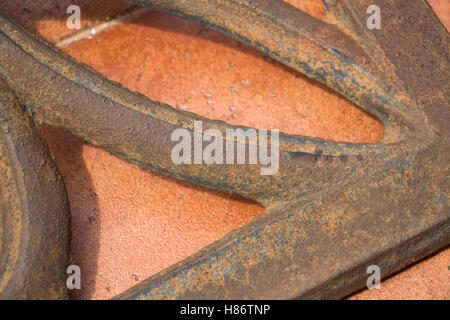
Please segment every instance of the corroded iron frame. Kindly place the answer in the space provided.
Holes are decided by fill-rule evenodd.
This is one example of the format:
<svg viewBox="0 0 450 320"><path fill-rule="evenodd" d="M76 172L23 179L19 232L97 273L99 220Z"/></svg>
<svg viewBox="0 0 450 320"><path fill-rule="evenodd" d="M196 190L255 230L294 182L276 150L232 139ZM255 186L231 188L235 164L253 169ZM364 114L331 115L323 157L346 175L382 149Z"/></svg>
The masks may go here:
<svg viewBox="0 0 450 320"><path fill-rule="evenodd" d="M26 298L66 298L63 266L68 262L69 216L66 196L57 170L30 117L38 124L43 122L66 129L85 140L127 160L171 176L252 199L267 208L265 214L188 258L138 284L116 298L137 299L339 298L365 286L367 265L378 264L384 277L450 243L449 176L449 68L450 36L426 2L421 0L325 0L327 12L337 23L327 24L279 0L193 0L134 0L129 2L172 13L205 25L254 47L293 69L323 83L381 120L385 127L383 139L376 143L347 143L284 134L280 134L280 169L275 176L262 176L257 165L174 165L171 160L171 132L178 127L193 131L195 120L203 120L203 130L214 128L223 132L232 125L177 110L126 89L70 58L0 15L0 71L2 96L0 113L2 157L0 168L10 178L0 181L1 208L4 212L2 238L4 244L0 264L22 270L18 273L0 271L0 296ZM383 21L381 30L367 30L366 25L366 8L374 4L381 8ZM55 267L62 270L53 276L47 271ZM38 240L30 241L25 235L32 232Z"/></svg>

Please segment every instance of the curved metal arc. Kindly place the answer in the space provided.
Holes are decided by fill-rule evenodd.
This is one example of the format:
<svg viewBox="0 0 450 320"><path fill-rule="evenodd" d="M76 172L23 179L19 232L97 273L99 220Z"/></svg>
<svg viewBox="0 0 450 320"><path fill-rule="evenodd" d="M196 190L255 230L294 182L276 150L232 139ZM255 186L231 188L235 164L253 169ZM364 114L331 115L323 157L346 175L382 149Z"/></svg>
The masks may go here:
<svg viewBox="0 0 450 320"><path fill-rule="evenodd" d="M356 41L332 25L323 22L280 0L257 1L253 0L235 0L231 1L209 0L182 1L172 0L125 0L128 2L171 13L207 26L249 45L265 53L269 56L295 70L327 86L379 118L386 127L384 142L389 143L398 140L398 131L402 125L413 127L415 123L411 121L409 116L416 107L414 102L403 94L399 94L392 82L385 75L385 70L367 54Z"/></svg>
<svg viewBox="0 0 450 320"><path fill-rule="evenodd" d="M368 144L337 143L325 140L286 135L280 135L279 171L273 176L261 176L261 166L248 164L238 165L177 165L171 162L171 152L175 144L170 138L175 129L185 128L193 135L194 120L202 120L204 130L216 128L223 133L228 129L237 128L220 121L211 121L193 114L177 111L169 106L152 101L141 94L133 93L117 84L109 81L93 70L77 62L29 34L5 18L0 17L0 70L23 104L35 119L67 129L93 144L105 148L114 154L159 172L209 187L241 195L265 205L274 200L284 201L329 187L333 182L349 178L360 162L371 154L394 147L378 143ZM223 145L227 144L226 135L222 134ZM243 147L249 148L248 140Z"/></svg>
<svg viewBox="0 0 450 320"><path fill-rule="evenodd" d="M4 81L0 77L0 230L0 299L58 299L67 297L67 289L65 285L65 269L69 261L70 235L70 217L68 203L64 185L51 156L29 116L25 113Z"/></svg>
<svg viewBox="0 0 450 320"><path fill-rule="evenodd" d="M215 128L225 133L227 129L232 129L236 128L249 129L248 127L230 125L222 121L207 119L193 113L178 110L164 103L153 101L138 92L131 92L117 83L107 79L88 66L74 60L69 56L59 51L41 39L27 32L0 14L1 33L23 51L54 72L72 82L95 93L120 104L139 113L181 128L193 130L193 121L200 120L204 122L204 130ZM289 152L299 152L328 155L359 155L369 150L378 151L382 146L378 143L355 143L341 142L288 134L280 133L280 149ZM40 116L37 110L35 116Z"/></svg>
<svg viewBox="0 0 450 320"><path fill-rule="evenodd" d="M283 137L298 153L284 150L280 155L282 167L278 176L262 178L256 169L248 166L194 166L178 167L166 166L172 145L169 141L170 133L178 127L192 128L193 120L202 118L173 111L109 82L91 70L81 66L22 33L21 29L0 18L0 72L36 119L67 128L87 140L127 159L171 175L212 187L238 193L266 204L279 200L295 200L307 194L314 194L314 198L304 199L291 208L282 207L279 215L271 213L232 234L198 254L151 278L120 296L131 298L177 298L310 297L340 296L363 285L361 261L373 260L381 265L386 274L433 250L449 243L449 219L447 199L444 192L448 189L445 167L449 160L447 155L440 150L448 150L448 140L435 138L434 145L418 145L412 154L400 142L398 150L381 144L339 146L335 143L317 140L309 143L291 135ZM397 114L401 122L403 109L395 110L395 103L379 109L382 115ZM313 76L320 76L320 65L312 64ZM356 97L362 101L369 102L380 97ZM221 122L206 122L212 128L221 126ZM322 153L327 142L332 156ZM337 189L335 181L349 181L353 183L343 183ZM319 53L328 57L328 50ZM311 275L311 270L315 268L319 271ZM366 180L368 175L372 178L369 184ZM346 93L358 95L361 91ZM343 280L336 284L334 278ZM389 155L389 148L396 151ZM162 112L156 116L152 112Z"/></svg>
<svg viewBox="0 0 450 320"><path fill-rule="evenodd" d="M204 299L213 297L218 299L273 298L340 298L366 285L366 267L374 263L381 268L383 277L450 243L450 213L448 203L449 140L445 135L449 128L448 103L445 98L445 90L448 86L448 37L433 16L427 16L423 1L380 0L376 2L394 16L384 23L389 26L376 37L390 65L395 66L396 76L405 83L409 95L423 105L424 113L418 112L415 103L411 104L411 113L404 117L410 118L419 141L413 150L395 150L393 158L378 164L358 167L357 179L343 186L301 201L292 208L281 207L279 214L273 212L232 233L197 254L146 280L117 297L132 299ZM418 46L417 33L404 33L408 28L406 22L424 14L430 30L426 34L442 41L443 46ZM414 7L405 18L399 19L395 16L400 11L396 6L400 3ZM362 8L367 6L368 1L344 1ZM437 76L437 88L427 86L433 75ZM435 126L436 131L444 134L432 134L429 125ZM429 94L428 100L423 100L423 90ZM388 153L374 156L387 157ZM446 108L447 112L436 112ZM402 57L404 51L408 58Z"/></svg>

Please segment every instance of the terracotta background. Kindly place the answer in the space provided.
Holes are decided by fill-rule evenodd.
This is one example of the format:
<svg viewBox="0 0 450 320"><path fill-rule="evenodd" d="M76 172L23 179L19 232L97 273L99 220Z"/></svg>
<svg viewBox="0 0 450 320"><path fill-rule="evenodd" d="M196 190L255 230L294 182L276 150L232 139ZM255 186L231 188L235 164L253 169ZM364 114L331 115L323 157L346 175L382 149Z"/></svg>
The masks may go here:
<svg viewBox="0 0 450 320"><path fill-rule="evenodd" d="M180 109L198 113L209 118L260 128L277 128L285 132L344 141L364 142L380 140L384 131L381 123L330 90L290 70L248 47L199 25L162 13L138 8L116 1L71 1L27 0L22 2L2 1L0 11L33 32L55 44L73 42L61 49L76 59L89 65L109 78L152 99L162 101ZM96 299L109 298L195 252L218 239L233 229L241 227L263 212L263 208L244 199L213 191L163 176L124 161L101 149L90 146L61 129L44 126L42 132L65 179L70 201L72 217L72 263L80 266L82 271L82 289L72 291L71 298ZM350 299L448 299L450 295L450 250L446 249L383 281L381 290L366 290L353 295ZM66 9L71 3L81 6L83 30L72 31L66 28ZM326 19L321 0L291 0L290 3L321 19ZM433 0L432 4L444 25L450 25L450 2L446 0ZM126 21L117 25L108 25L119 18ZM75 41L84 29L89 31L82 34L83 40ZM104 31L96 32L100 26Z"/></svg>

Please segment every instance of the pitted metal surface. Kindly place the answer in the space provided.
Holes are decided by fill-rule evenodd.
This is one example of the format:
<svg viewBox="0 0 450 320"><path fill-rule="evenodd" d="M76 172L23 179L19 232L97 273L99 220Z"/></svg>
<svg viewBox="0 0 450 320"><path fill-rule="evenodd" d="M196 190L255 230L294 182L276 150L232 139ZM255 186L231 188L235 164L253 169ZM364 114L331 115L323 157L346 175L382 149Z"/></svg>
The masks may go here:
<svg viewBox="0 0 450 320"><path fill-rule="evenodd" d="M130 2L169 12L208 26L252 46L284 64L330 87L380 119L386 128L383 139L376 143L346 143L284 134L280 134L280 166L277 175L263 177L256 165L174 165L171 160L171 132L182 127L193 133L195 120L203 120L203 131L214 127L223 133L234 126L174 109L109 81L88 67L73 60L11 22L5 17L0 17L0 74L17 101L35 121L65 128L87 141L125 159L162 173L212 188L241 195L267 207L264 215L189 258L146 280L118 298L339 298L365 285L365 268L367 264L378 264L385 276L449 243L448 172L449 168L448 115L449 34L423 1L374 1L389 15L383 17L384 28L371 32L365 29L365 10L373 1L327 1L327 9L342 22L342 27L321 22L281 1L130 1ZM22 147L29 157L37 157L32 148ZM422 18L410 29L410 21L418 15ZM38 192L38 184L22 188ZM47 192L48 202L57 201ZM53 256L60 260L62 250Z"/></svg>

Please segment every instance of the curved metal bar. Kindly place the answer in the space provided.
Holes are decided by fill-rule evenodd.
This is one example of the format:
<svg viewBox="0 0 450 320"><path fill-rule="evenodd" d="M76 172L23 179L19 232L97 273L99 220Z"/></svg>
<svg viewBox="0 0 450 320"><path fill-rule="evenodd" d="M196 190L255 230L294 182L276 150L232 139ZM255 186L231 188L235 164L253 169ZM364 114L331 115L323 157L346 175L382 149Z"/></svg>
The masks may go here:
<svg viewBox="0 0 450 320"><path fill-rule="evenodd" d="M30 117L25 113L4 81L0 77L0 235L0 299L58 299L67 297L67 289L65 285L65 270L69 261L70 237L70 218L68 202L63 181L44 142L43 142Z"/></svg>
<svg viewBox="0 0 450 320"><path fill-rule="evenodd" d="M140 94L131 92L118 84L109 81L85 65L80 64L26 32L5 18L0 17L0 71L21 102L35 119L67 129L93 144L105 148L114 154L159 172L209 187L241 195L265 205L274 201L286 201L329 188L336 181L345 182L362 162L367 161L372 153L407 147L406 145L374 143L370 144L338 143L331 141L280 134L279 143L279 161L274 175L262 175L261 165L245 164L225 164L197 165L175 164L171 161L172 150L176 143L170 138L175 129L186 128L192 136L204 133L208 129L214 129L223 146L227 145L227 129L238 129L220 121L212 121L190 113L178 111L167 105L152 101ZM231 141L236 151L240 146L247 150L256 143L237 138ZM201 121L204 128L194 130L194 121ZM204 140L202 148L206 145Z"/></svg>
<svg viewBox="0 0 450 320"><path fill-rule="evenodd" d="M385 137L380 143L366 144L343 143L280 134L280 165L278 173L272 176L261 176L259 166L243 165L175 165L169 161L174 144L170 138L175 129L187 129L191 135L206 133L206 129L215 129L213 136L227 142L222 133L237 128L219 121L211 121L150 100L107 80L91 69L74 61L0 16L0 74L35 120L66 128L86 140L124 158L164 173L210 187L243 195L268 207L266 214L187 259L131 288L118 298L315 298L340 297L364 286L365 264L378 264L385 276L437 249L450 244L450 211L448 205L449 176L448 106L449 36L422 0L372 0L386 12L397 12L408 4L404 19L387 15L388 27L374 34L360 31L368 1L326 1L346 19L349 35L314 19L280 1L256 1L246 0L218 1L133 0L132 2L167 11L210 26L255 47L291 67L331 87L381 119L386 125ZM409 21L421 15L418 27L428 40L418 41L415 33L405 35ZM195 120L203 121L203 129L195 128ZM374 48L379 51L370 59L368 52ZM247 148L257 144L239 141ZM434 86L427 85L432 77L436 77ZM384 72L391 65L393 70Z"/></svg>
<svg viewBox="0 0 450 320"><path fill-rule="evenodd" d="M381 67L393 67L385 74L396 84L394 88L407 100L411 99L409 116L407 109L402 107L403 119L409 118L416 143L412 149L399 149L372 154L371 159L379 158L382 162L363 165L356 167L352 182L304 197L294 205L272 207L266 214L194 255L151 277L117 297L121 299L238 299L341 298L366 285L366 269L370 264L379 266L384 277L440 248L450 245L450 211L448 199L450 162L448 81L450 44L449 34L422 0L367 0L357 1L343 0L340 8L357 35L364 40L362 44L365 51L375 47L378 51L374 57ZM383 29L370 34L365 29L365 10L369 4L377 4L383 12ZM190 9L186 2L180 2L176 10L184 11ZM162 1L140 0L141 4L156 3L163 6ZM175 7L175 1L168 1Z"/></svg>
<svg viewBox="0 0 450 320"><path fill-rule="evenodd" d="M415 102L396 85L393 77L387 75L384 64L374 60L364 47L334 25L327 24L309 15L281 0L233 0L229 1L209 0L180 1L175 0L125 0L128 2L168 12L207 26L249 45L265 53L272 58L309 77L324 84L380 119L386 127L383 142L387 143L396 142L405 138L405 132L399 133L401 126L418 127L425 132L429 129L423 126L422 115ZM338 4L328 4L329 10L336 10Z"/></svg>

